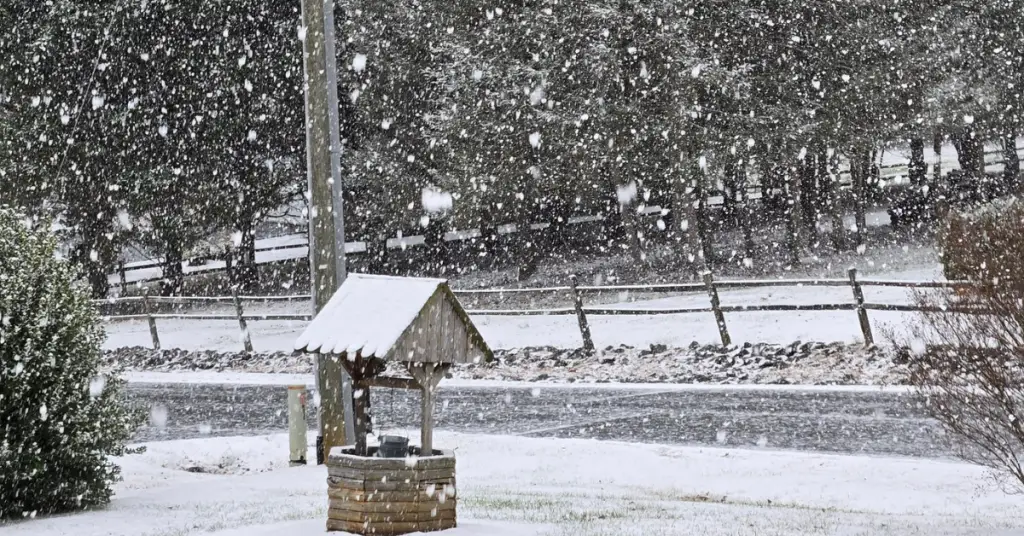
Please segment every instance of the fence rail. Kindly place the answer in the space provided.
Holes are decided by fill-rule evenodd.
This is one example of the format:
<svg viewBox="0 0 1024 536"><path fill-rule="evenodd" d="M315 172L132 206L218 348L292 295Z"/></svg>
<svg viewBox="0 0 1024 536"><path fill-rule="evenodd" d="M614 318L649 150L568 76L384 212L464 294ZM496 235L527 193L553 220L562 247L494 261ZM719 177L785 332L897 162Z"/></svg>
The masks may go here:
<svg viewBox="0 0 1024 536"><path fill-rule="evenodd" d="M865 344L871 346L874 341L868 311L911 312L949 312L971 314L985 314L982 310L972 309L953 310L905 304L873 303L864 301L863 287L894 287L912 289L960 289L974 287L975 283L964 281L913 281L858 278L856 269L850 269L846 279L716 280L708 273L703 282L638 285L577 286L573 275L570 286L524 288L462 289L454 291L457 296L470 296L542 295L561 294L572 300L573 306L531 309L468 309L467 314L478 316L577 316L584 348L591 351L594 347L587 316L642 316L713 313L722 344L728 346L731 342L725 314L753 312L794 312L855 311ZM254 321L311 321L312 314L289 313L245 314L243 304L278 302L310 301L310 295L270 296L223 296L153 297L144 292L144 296L94 300L94 305L115 305L123 303L141 303L143 313L102 316L105 321L146 320L149 326L154 349L160 348L157 320L193 320L197 321L232 320L238 321L246 353L253 351L247 323ZM718 289L785 287L850 287L852 301L839 303L722 305L718 297ZM584 306L583 297L624 292L658 294L707 292L710 305L695 307ZM234 305L234 313L153 313L152 304L230 304Z"/></svg>

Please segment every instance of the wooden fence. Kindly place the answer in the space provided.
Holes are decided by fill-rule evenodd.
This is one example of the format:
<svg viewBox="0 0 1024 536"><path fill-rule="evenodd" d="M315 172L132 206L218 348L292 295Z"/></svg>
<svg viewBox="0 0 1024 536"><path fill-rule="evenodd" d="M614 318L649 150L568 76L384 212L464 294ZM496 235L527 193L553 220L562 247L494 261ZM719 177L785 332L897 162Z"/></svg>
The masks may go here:
<svg viewBox="0 0 1024 536"><path fill-rule="evenodd" d="M476 316L541 316L576 315L584 349L591 352L594 348L588 317L598 315L624 315L645 316L675 314L713 314L722 345L729 346L732 342L725 313L815 311L854 311L865 345L874 345L874 337L868 311L925 312L930 310L911 304L872 303L865 301L863 287L894 287L911 289L968 288L974 284L966 281L918 281L858 279L857 270L851 268L846 279L715 280L709 272L701 282L664 284L580 286L575 276L570 276L570 285L553 287L455 290L455 294L463 297L524 295L533 296L553 295L566 297L572 302L572 307L529 309L469 309L466 313ZM217 320L233 320L238 322L245 352L252 353L253 348L247 323L255 321L310 321L313 314L249 314L244 311L243 303L310 302L309 295L269 296L164 297L146 295L93 301L94 305L131 303L140 304L142 313L102 316L105 321L147 320L154 349L161 349L157 321L167 319L204 321ZM851 301L842 303L800 304L722 305L718 295L720 289L787 287L850 287ZM624 308L620 306L585 306L583 298L610 292L637 292L647 294L675 294L691 292L707 292L708 306L673 308ZM165 314L154 312L154 304L230 304L234 306L234 314L190 313Z"/></svg>

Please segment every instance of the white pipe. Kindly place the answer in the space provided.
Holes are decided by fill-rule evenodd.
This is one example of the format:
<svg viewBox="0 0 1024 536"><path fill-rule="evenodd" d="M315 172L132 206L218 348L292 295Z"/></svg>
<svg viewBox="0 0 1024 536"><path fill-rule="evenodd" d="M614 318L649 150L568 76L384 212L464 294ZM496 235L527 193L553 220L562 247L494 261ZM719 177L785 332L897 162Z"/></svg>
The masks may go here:
<svg viewBox="0 0 1024 536"><path fill-rule="evenodd" d="M293 385L288 387L288 396L287 400L289 428L289 462L291 466L306 465L307 441L306 407L307 395L306 387L302 385Z"/></svg>

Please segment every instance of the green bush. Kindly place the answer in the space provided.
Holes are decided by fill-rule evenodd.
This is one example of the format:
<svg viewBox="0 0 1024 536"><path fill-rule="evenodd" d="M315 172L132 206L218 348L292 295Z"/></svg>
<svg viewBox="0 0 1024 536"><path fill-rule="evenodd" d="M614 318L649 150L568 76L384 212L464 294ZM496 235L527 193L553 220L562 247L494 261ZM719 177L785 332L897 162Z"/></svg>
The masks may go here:
<svg viewBox="0 0 1024 536"><path fill-rule="evenodd" d="M112 494L111 485L119 479L120 469L111 462L111 457L127 454L126 443L144 417L125 402L122 381L113 375L105 377L100 369L103 332L85 289L71 264L60 259L53 236L30 230L16 214L0 206L0 433L0 518L29 516L107 504Z"/></svg>

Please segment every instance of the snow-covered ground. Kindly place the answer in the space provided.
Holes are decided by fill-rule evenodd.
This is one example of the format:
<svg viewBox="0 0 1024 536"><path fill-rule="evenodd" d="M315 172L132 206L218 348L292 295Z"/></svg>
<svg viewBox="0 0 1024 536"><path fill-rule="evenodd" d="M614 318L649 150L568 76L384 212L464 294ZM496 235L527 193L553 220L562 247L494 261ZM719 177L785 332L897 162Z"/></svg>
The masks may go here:
<svg viewBox="0 0 1024 536"><path fill-rule="evenodd" d="M851 535L855 534L1008 535L1024 524L1024 508L1018 498L1000 493L981 467L949 462L810 454L771 450L771 445L749 450L673 447L578 440L544 439L438 433L435 442L457 452L460 529L445 533L453 536L586 535ZM0 526L0 533L13 536L103 536L274 535L304 536L324 533L327 473L322 466L287 467L287 436L276 436L208 439L153 443L145 454L122 459L125 481L117 485L117 494L109 508L84 513L35 519Z"/></svg>
<svg viewBox="0 0 1024 536"><path fill-rule="evenodd" d="M739 312L726 314L726 321L734 343L757 342L788 344L795 341L856 342L862 338L856 315L853 311L814 311L810 312ZM599 347L626 345L642 347L652 344L663 344L669 347L685 347L694 341L704 344L718 342L719 334L712 313L691 313L642 316L590 316L589 321L594 343ZM565 348L581 347L581 339L576 318L572 316L472 316L473 320L492 348L512 348L546 346ZM157 323L162 347L230 352L242 351L238 322L229 320L203 320L159 319ZM296 340L308 323L300 321L253 321L248 324L254 348L262 352L291 351ZM148 325L145 321L107 323L107 339L103 347L109 349L129 346L152 346ZM870 311L873 328L892 328L897 330L915 317L912 313ZM657 307L672 307L689 299L684 298L658 300ZM646 306L641 301L628 306Z"/></svg>
<svg viewBox="0 0 1024 536"><path fill-rule="evenodd" d="M734 343L757 342L788 344L795 341L854 342L862 340L856 314L851 311L826 311L822 312L743 312L726 314L726 321ZM674 348L685 347L694 341L705 344L719 342L719 335L712 313L692 313L643 316L590 316L589 321L595 346L603 347L623 344L638 347L661 344ZM581 347L581 337L575 316L472 316L473 320L492 348L513 348L547 346L574 348ZM161 319L157 321L162 348L232 352L243 350L238 322L225 320L206 321ZM255 351L290 351L307 323L298 321L261 321L248 323ZM148 325L143 321L108 323L106 349L129 346L152 347ZM910 313L871 311L870 316L874 328L887 327L898 329L915 317Z"/></svg>
<svg viewBox="0 0 1024 536"><path fill-rule="evenodd" d="M726 314L726 321L734 342L790 344L795 341L854 342L862 340L856 314L851 311L809 312L742 312ZM718 330L711 312L644 316L590 316L589 320L595 344L600 347L624 344L635 346L662 344L672 347L686 347L692 342L711 343L719 340ZM500 316L478 315L472 318L492 348L517 348L531 346L580 347L581 338L575 316ZM162 347L195 350L238 351L242 349L238 322L231 320L158 319L157 323ZM850 287L815 287L782 286L719 290L722 305L852 303ZM249 329L256 351L290 351L307 321L249 321ZM707 294L702 291L652 299L621 293L615 298L620 308L687 308L708 306ZM105 349L129 346L152 346L148 325L145 321L108 322ZM895 271L881 270L863 277L928 281L942 278L937 264ZM902 288L865 286L865 300L875 303L910 303L910 292ZM870 317L877 336L883 328L899 329L914 317L911 313L871 311ZM308 313L308 303L295 302L266 305L247 305L247 314L286 313ZM231 305L225 305L215 311L232 315Z"/></svg>

